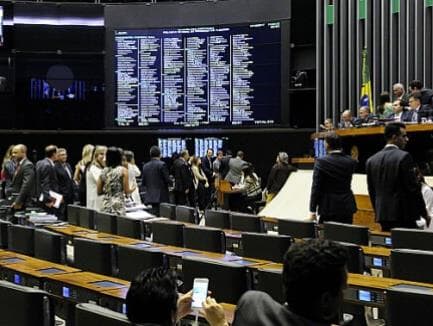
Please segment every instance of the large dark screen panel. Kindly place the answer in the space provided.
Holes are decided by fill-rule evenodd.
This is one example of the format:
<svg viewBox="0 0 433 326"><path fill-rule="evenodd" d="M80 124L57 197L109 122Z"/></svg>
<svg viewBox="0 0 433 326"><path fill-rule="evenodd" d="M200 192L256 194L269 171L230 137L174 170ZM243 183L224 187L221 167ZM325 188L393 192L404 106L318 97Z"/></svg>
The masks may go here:
<svg viewBox="0 0 433 326"><path fill-rule="evenodd" d="M136 127L158 125L170 126L231 125L258 125L279 123L281 102L281 30L279 22L273 22L236 26L219 26L145 30L119 30L115 31L116 100L115 104L117 126Z"/></svg>
<svg viewBox="0 0 433 326"><path fill-rule="evenodd" d="M106 79L107 83L106 102L106 126L125 128L195 127L212 128L250 126L265 126L286 125L288 121L289 38L290 2L277 0L271 6L264 0L179 3L159 3L144 5L106 6L105 12L106 34Z"/></svg>

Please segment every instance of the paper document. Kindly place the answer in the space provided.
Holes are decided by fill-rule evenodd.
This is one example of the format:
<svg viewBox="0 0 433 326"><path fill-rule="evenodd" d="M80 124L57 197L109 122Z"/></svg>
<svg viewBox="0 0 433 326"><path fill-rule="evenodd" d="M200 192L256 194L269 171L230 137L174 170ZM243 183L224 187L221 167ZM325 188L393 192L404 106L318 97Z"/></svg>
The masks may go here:
<svg viewBox="0 0 433 326"><path fill-rule="evenodd" d="M59 208L61 203L63 199L63 195L60 194L50 190L49 192L49 196L55 200L53 207L58 208Z"/></svg>

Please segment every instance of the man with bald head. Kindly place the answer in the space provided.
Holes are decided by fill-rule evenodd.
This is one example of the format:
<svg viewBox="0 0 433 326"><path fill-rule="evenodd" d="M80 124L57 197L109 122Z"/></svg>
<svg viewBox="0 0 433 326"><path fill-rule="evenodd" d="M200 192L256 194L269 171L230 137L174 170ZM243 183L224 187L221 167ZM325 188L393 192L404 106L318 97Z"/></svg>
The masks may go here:
<svg viewBox="0 0 433 326"><path fill-rule="evenodd" d="M13 177L11 186L13 199L12 208L16 210L22 209L28 204L29 204L33 195L35 179L35 172L33 163L27 158L27 146L20 144L15 146L12 151L12 155L13 159L17 162L17 166Z"/></svg>
<svg viewBox="0 0 433 326"><path fill-rule="evenodd" d="M352 114L350 110L345 110L341 115L341 121L338 125L339 128L349 128L354 127Z"/></svg>
<svg viewBox="0 0 433 326"><path fill-rule="evenodd" d="M395 83L393 86L393 90L394 100L400 100L400 103L402 107L410 106L409 105L409 95L405 90L404 85L400 83Z"/></svg>

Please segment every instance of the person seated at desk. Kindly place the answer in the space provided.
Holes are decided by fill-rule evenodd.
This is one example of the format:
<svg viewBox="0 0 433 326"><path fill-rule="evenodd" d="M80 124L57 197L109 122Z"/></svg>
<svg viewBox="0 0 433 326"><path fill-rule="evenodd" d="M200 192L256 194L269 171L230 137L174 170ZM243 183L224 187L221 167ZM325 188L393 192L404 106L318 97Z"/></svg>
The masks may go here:
<svg viewBox="0 0 433 326"><path fill-rule="evenodd" d="M391 101L390 94L387 92L382 92L379 97L379 104L376 109L376 112L379 118L385 118L391 114L393 113L393 109Z"/></svg>
<svg viewBox="0 0 433 326"><path fill-rule="evenodd" d="M414 92L410 95L409 100L409 105L410 109L408 113L408 119L407 121L414 123L421 123L425 118L425 121L432 118L432 111L429 105L422 105L421 99L422 101L421 93L419 92Z"/></svg>
<svg viewBox="0 0 433 326"><path fill-rule="evenodd" d="M321 130L326 132L333 131L335 129L334 126L332 119L328 118L326 119L325 119L323 124L320 125Z"/></svg>
<svg viewBox="0 0 433 326"><path fill-rule="evenodd" d="M367 124L374 123L375 121L375 116L372 115L368 106L363 106L359 109L359 113L358 118L357 117L354 121L354 125L357 126L362 126L363 124Z"/></svg>
<svg viewBox="0 0 433 326"><path fill-rule="evenodd" d="M405 107L401 105L401 100L397 99L399 100L395 100L392 105L393 107L393 113L392 113L386 117L389 119L394 119L395 122L401 122L410 121L409 113L405 108Z"/></svg>
<svg viewBox="0 0 433 326"><path fill-rule="evenodd" d="M248 163L243 169L243 173L240 183L232 187L235 191L237 189L242 190L243 197L242 195L241 199L242 203L240 209L241 211L249 213L255 213L254 204L257 201L261 200L262 196L262 191L259 178L255 172L254 174L254 168L252 164Z"/></svg>
<svg viewBox="0 0 433 326"><path fill-rule="evenodd" d="M314 239L306 242L295 243L291 245L285 256L283 264L282 284L286 304L281 304L272 299L268 294L258 291L249 291L242 296L237 305L232 326L262 326L273 325L296 326L326 326L334 324L338 324L340 308L343 301L343 291L347 285L347 252L341 245L327 240ZM207 320L212 320L213 324L224 325L225 319L221 305L212 300L207 300L204 305L204 314ZM212 316L208 316L208 312L212 313Z"/></svg>
<svg viewBox="0 0 433 326"><path fill-rule="evenodd" d="M174 271L160 267L148 269L142 272L132 281L126 297L126 314L129 320L134 323L157 326L174 326L182 318L191 313L192 295L191 291L179 297L177 289L177 277ZM220 326L229 325L225 323L218 324L209 321L215 319L221 320L221 316L213 316L224 309L220 306L221 310L215 311L215 309L207 309L207 315L208 321L211 326Z"/></svg>
<svg viewBox="0 0 433 326"><path fill-rule="evenodd" d="M341 115L341 120L339 124L338 123L338 128L350 128L354 127L354 123L351 111L349 110L345 110Z"/></svg>

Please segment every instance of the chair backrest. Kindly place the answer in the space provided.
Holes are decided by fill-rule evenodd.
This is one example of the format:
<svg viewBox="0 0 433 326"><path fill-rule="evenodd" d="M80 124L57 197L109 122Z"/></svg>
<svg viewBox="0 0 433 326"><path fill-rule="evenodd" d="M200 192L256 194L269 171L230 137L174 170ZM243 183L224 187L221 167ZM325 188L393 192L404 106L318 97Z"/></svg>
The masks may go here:
<svg viewBox="0 0 433 326"><path fill-rule="evenodd" d="M176 206L176 220L180 222L193 223L194 225L195 221L195 208L190 207L186 206Z"/></svg>
<svg viewBox="0 0 433 326"><path fill-rule="evenodd" d="M281 303L284 303L283 287L282 278L282 270L265 270L259 269L257 275L257 284L256 289L264 292L268 294L275 300Z"/></svg>
<svg viewBox="0 0 433 326"><path fill-rule="evenodd" d="M159 221L152 223L152 234L153 242L157 243L182 247L184 243L183 238L183 230L184 224L178 222L170 221Z"/></svg>
<svg viewBox="0 0 433 326"><path fill-rule="evenodd" d="M414 325L425 326L430 325L433 318L433 292L431 288L422 287L420 286L398 285L387 289L385 302L386 320L386 325L395 326L401 326Z"/></svg>
<svg viewBox="0 0 433 326"><path fill-rule="evenodd" d="M26 226L10 224L8 230L8 249L19 253L31 256L35 255L34 254L34 228Z"/></svg>
<svg viewBox="0 0 433 326"><path fill-rule="evenodd" d="M230 213L229 211L221 210L214 210L208 209L206 210L205 211L205 225L211 227L219 228L224 229L230 229Z"/></svg>
<svg viewBox="0 0 433 326"><path fill-rule="evenodd" d="M119 216L117 216L117 235L134 238L137 239L144 239L144 225L142 221L125 217Z"/></svg>
<svg viewBox="0 0 433 326"><path fill-rule="evenodd" d="M247 232L254 232L258 233L262 232L263 229L261 220L258 216L250 214L239 213L235 213L233 211L230 215L230 228L234 230L242 231Z"/></svg>
<svg viewBox="0 0 433 326"><path fill-rule="evenodd" d="M77 205L73 205L71 204L67 206L67 220L69 224L76 225L80 225L80 221L79 220L80 216L80 212L81 206Z"/></svg>
<svg viewBox="0 0 433 326"><path fill-rule="evenodd" d="M79 226L91 229L95 229L95 222L94 217L95 211L91 209L85 207L81 207L80 205L79 220Z"/></svg>
<svg viewBox="0 0 433 326"><path fill-rule="evenodd" d="M323 225L323 230L324 238L330 240L351 243L359 245L363 245L367 246L369 243L369 231L368 227L363 226L332 222L325 222Z"/></svg>
<svg viewBox="0 0 433 326"><path fill-rule="evenodd" d="M160 203L160 207L159 214L160 217L165 217L175 221L176 218L176 205L168 203Z"/></svg>
<svg viewBox="0 0 433 326"><path fill-rule="evenodd" d="M112 234L116 234L117 232L117 216L113 214L111 214L100 212L95 212L94 216L95 226L98 231Z"/></svg>
<svg viewBox="0 0 433 326"><path fill-rule="evenodd" d="M54 305L47 292L32 288L18 285L4 281L0 281L0 325L15 326L32 326L36 325L47 326L55 326L54 315Z"/></svg>
<svg viewBox="0 0 433 326"><path fill-rule="evenodd" d="M114 269L115 269L114 262L114 252L112 244L101 242L99 242L81 238L74 238L74 266L80 269L100 274L109 275L113 275Z"/></svg>
<svg viewBox="0 0 433 326"><path fill-rule="evenodd" d="M314 222L310 221L289 220L283 219L278 219L278 233L280 234L289 235L294 238L298 239L309 238L316 238L317 236L316 227Z"/></svg>
<svg viewBox="0 0 433 326"><path fill-rule="evenodd" d="M243 256L253 258L273 261L274 262L282 262L285 254L290 246L292 242L292 237L285 235L274 235L255 233L243 233L242 238Z"/></svg>
<svg viewBox="0 0 433 326"><path fill-rule="evenodd" d="M117 277L126 280L131 281L142 271L149 268L161 266L165 264L164 257L163 253L158 251L153 251L142 248L131 246L117 246L117 259L118 273Z"/></svg>
<svg viewBox="0 0 433 326"><path fill-rule="evenodd" d="M64 264L66 261L66 243L65 239L62 235L42 229L35 229L34 238L34 256L37 258L61 264Z"/></svg>
<svg viewBox="0 0 433 326"><path fill-rule="evenodd" d="M365 266L364 254L362 248L359 246L354 244L348 243L340 242L338 243L344 247L345 247L348 256L347 269L349 273L362 274L363 274L366 269Z"/></svg>
<svg viewBox="0 0 433 326"><path fill-rule="evenodd" d="M391 249L391 277L394 278L405 280L418 282L433 283L433 251L426 251L407 249Z"/></svg>
<svg viewBox="0 0 433 326"><path fill-rule="evenodd" d="M128 319L125 315L100 306L94 304L84 303L80 303L75 306L75 326L81 326L98 325L111 326L136 325L128 321Z"/></svg>
<svg viewBox="0 0 433 326"><path fill-rule="evenodd" d="M0 220L0 248L8 248L8 233L9 225L13 224L12 223L8 221L2 220Z"/></svg>
<svg viewBox="0 0 433 326"><path fill-rule="evenodd" d="M182 261L182 270L184 278L184 291L186 291L193 288L193 284L194 278L200 278L205 277L209 279L209 290L217 301L236 304L242 294L248 290L249 281L247 275L246 267L244 266L228 262L212 261L197 257L185 257Z"/></svg>
<svg viewBox="0 0 433 326"><path fill-rule="evenodd" d="M391 230L392 247L395 248L409 249L426 250L433 250L433 232L425 230L419 230L409 229L397 228Z"/></svg>
<svg viewBox="0 0 433 326"><path fill-rule="evenodd" d="M208 228L189 226L184 226L183 232L184 246L187 248L212 252L225 253L225 236L224 232L220 229L212 228Z"/></svg>

